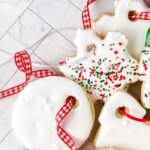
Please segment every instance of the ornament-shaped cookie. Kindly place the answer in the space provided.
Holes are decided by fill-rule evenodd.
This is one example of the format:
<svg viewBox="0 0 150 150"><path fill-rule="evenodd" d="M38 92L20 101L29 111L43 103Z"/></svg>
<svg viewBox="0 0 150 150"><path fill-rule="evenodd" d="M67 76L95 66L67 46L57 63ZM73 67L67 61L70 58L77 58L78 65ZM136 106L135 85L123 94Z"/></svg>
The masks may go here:
<svg viewBox="0 0 150 150"><path fill-rule="evenodd" d="M137 61L129 54L127 50L127 46L128 42L124 35L123 35L118 32L112 32L108 33L106 37L102 40L91 31L78 30L77 36L75 40L75 43L78 49L77 56L67 59L64 65L59 68L65 75L67 77L75 81L85 89L87 93L91 95L93 100L95 101L99 99L105 102L111 95L113 93L117 90L121 89L125 89L128 85L128 84L133 83L137 81L137 76L136 72L138 67Z"/></svg>
<svg viewBox="0 0 150 150"><path fill-rule="evenodd" d="M61 77L46 77L48 78L43 78L29 84L21 93L18 99L15 104L12 117L12 124L16 135L20 141L27 149L46 150L71 150L59 137L57 133L57 124L55 119L56 115L60 109L65 103L68 97L71 96L75 97L77 101L77 104L71 112L64 119L61 126L66 132L70 134L78 148L85 142L89 135L93 125L94 119L94 110L92 104L86 95L84 91L79 85L72 81L68 79ZM61 136L63 138L63 132Z"/></svg>
<svg viewBox="0 0 150 150"><path fill-rule="evenodd" d="M106 147L104 146L118 147L125 150L149 150L150 146L149 137L150 139L150 126L142 122L137 122L139 121L132 120L125 116L119 117L117 113L118 108L122 107L126 107L127 110L129 114L138 118L142 118L146 115L146 110L142 108L142 107L135 98L124 92L120 91L114 93L109 100L105 105L101 113L99 119L100 124L101 122L101 127L99 131L95 140L96 147Z"/></svg>
<svg viewBox="0 0 150 150"><path fill-rule="evenodd" d="M148 20L137 20L133 21L128 18L130 12L131 16L133 13L138 13L145 12L149 11L150 13L150 8L147 7L143 0L119 0L117 6L116 4L115 15L113 16L105 15L103 16L97 21L93 23L93 27L100 35L105 36L108 32L113 31L117 31L123 33L129 40L128 50L132 56L138 59L140 58L141 50L143 49L144 45L146 32L150 25L150 21Z"/></svg>
<svg viewBox="0 0 150 150"><path fill-rule="evenodd" d="M149 109L150 109L150 47L146 47L143 51L142 49L142 53L139 65L139 78L142 82L143 81L142 89L141 90L141 98L143 106Z"/></svg>

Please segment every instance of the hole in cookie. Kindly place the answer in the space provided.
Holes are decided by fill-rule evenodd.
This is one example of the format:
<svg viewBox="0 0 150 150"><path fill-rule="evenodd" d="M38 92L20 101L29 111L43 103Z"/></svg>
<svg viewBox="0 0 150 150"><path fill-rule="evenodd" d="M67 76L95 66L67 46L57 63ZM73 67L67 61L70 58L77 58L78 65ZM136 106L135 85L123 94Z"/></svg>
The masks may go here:
<svg viewBox="0 0 150 150"><path fill-rule="evenodd" d="M79 104L77 99L73 96L69 96L66 100L66 102L70 100L72 100L73 106L73 108L76 108Z"/></svg>
<svg viewBox="0 0 150 150"><path fill-rule="evenodd" d="M138 12L134 10L130 11L129 10L128 16L129 20L134 21L138 20L134 17L139 14L138 13Z"/></svg>
<svg viewBox="0 0 150 150"><path fill-rule="evenodd" d="M128 114L129 110L127 107L119 107L118 109L117 107L116 113L117 117L122 118L125 116L126 115L124 115L122 110L125 109L125 110Z"/></svg>
<svg viewBox="0 0 150 150"><path fill-rule="evenodd" d="M91 44L87 46L87 52L95 51L96 47L96 45L95 44Z"/></svg>

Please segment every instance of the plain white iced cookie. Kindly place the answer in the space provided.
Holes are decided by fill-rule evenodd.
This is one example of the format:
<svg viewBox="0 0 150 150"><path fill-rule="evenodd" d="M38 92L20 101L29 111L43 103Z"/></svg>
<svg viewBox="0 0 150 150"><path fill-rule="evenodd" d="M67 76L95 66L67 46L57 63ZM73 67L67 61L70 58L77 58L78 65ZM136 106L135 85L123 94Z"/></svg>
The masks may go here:
<svg viewBox="0 0 150 150"><path fill-rule="evenodd" d="M75 41L78 51L76 56L66 59L66 64L65 64L59 68L65 75L67 77L75 81L83 87L91 97L92 97L93 101L100 100L106 101L110 97L113 92L119 89L124 89L129 85L127 84L133 83L137 81L137 74L138 62L128 53L127 48L128 41L125 36L117 32L109 32L104 40L100 39L92 30L84 31L86 30L78 30L77 35Z"/></svg>
<svg viewBox="0 0 150 150"><path fill-rule="evenodd" d="M140 58L141 50L143 49L145 40L146 33L150 25L150 24L149 20L145 21L141 20L133 21L129 20L128 17L129 11L136 11L140 13L141 12L149 11L150 13L150 10L146 5L143 0L119 0L118 3L117 7L116 5L115 15L113 16L105 15L103 16L97 21L94 23L93 21L93 29L97 31L101 36L105 36L108 32L113 31L117 31L123 33L129 40L129 45L128 47L130 54L138 59Z"/></svg>
<svg viewBox="0 0 150 150"><path fill-rule="evenodd" d="M143 83L141 91L141 98L143 106L149 109L150 109L150 47L146 47L143 51L142 49L142 53L139 65L139 71L138 69L139 76L139 78L142 82L143 80Z"/></svg>
<svg viewBox="0 0 150 150"><path fill-rule="evenodd" d="M65 103L68 96L74 96L78 102L78 106L71 111L71 112L65 119L61 125L72 137L79 148L82 145L88 137L92 128L94 120L94 112L93 107L86 95L84 91L79 85L72 81L68 79L61 77L46 77L31 83L21 92L19 97L15 104L12 117L12 124L16 135L22 144L27 148L33 150L70 150L60 139L57 134L55 117L57 113L60 109Z"/></svg>
<svg viewBox="0 0 150 150"><path fill-rule="evenodd" d="M150 135L150 126L146 124L132 120L126 117L121 118L116 115L117 113L117 109L121 107L125 107L128 108L128 113L138 118L142 118L146 115L146 110L139 104L137 100L130 95L124 92L120 91L114 93L109 100L105 105L101 113L99 119L100 124L101 122L101 127L99 131L95 140L96 147L106 147L104 146L118 147L125 150L149 150L150 148L150 141L149 143Z"/></svg>

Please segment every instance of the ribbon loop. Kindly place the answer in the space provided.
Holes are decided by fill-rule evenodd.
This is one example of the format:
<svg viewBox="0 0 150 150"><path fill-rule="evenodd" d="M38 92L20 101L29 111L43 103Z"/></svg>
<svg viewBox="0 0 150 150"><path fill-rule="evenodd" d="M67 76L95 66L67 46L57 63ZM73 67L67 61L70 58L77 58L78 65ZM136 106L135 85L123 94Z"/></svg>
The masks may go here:
<svg viewBox="0 0 150 150"><path fill-rule="evenodd" d="M95 1L97 0L87 0L87 3L82 13L82 20L84 29L91 29L91 21L89 9L89 5Z"/></svg>
<svg viewBox="0 0 150 150"><path fill-rule="evenodd" d="M32 65L31 60L29 54L25 51L19 51L21 52L17 52L14 57L15 62L17 67L20 71L25 73L25 81L23 83L16 86L10 88L6 90L0 92L0 99L16 94L23 90L26 85L27 85L29 80L30 80L31 76L38 77L36 78L41 78L49 76L62 76L62 74L58 73L55 71L46 70L42 70L32 71Z"/></svg>
<svg viewBox="0 0 150 150"><path fill-rule="evenodd" d="M28 70L30 70L31 73L32 71L32 67L30 58L29 54L25 51L22 51L15 53L14 60L15 58L15 62L17 67L20 71L25 72Z"/></svg>
<svg viewBox="0 0 150 150"><path fill-rule="evenodd" d="M73 108L74 104L74 100L71 96L66 102L64 106L60 109L56 115L56 119L55 117L57 124L57 133L60 139L72 150L76 150L78 149L74 141L68 133L63 129L62 128L60 125L60 124L64 119L70 112Z"/></svg>

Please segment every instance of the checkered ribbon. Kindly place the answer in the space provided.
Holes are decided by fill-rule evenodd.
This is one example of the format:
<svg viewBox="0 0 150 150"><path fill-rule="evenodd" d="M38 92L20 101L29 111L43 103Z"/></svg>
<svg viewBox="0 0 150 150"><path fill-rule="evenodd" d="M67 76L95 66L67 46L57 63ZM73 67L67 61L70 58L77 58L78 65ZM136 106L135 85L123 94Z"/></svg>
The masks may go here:
<svg viewBox="0 0 150 150"><path fill-rule="evenodd" d="M142 13L137 14L139 13L136 13L132 15L129 16L129 19L134 21L135 20L150 20L150 12L140 12Z"/></svg>
<svg viewBox="0 0 150 150"><path fill-rule="evenodd" d="M91 21L89 9L89 5L95 1L97 0L88 0L86 5L82 13L82 20L84 29L91 29Z"/></svg>
<svg viewBox="0 0 150 150"><path fill-rule="evenodd" d="M61 123L64 119L70 112L73 108L74 104L73 103L74 99L73 97L69 97L66 102L64 106L60 109L56 116L57 128L57 132L60 139L72 150L76 150L78 149L74 141L71 137L60 125Z"/></svg>
<svg viewBox="0 0 150 150"><path fill-rule="evenodd" d="M23 90L24 88L28 83L32 75L33 76L37 78L41 78L49 76L58 76L62 75L54 71L46 70L42 70L32 71L32 67L31 60L29 54L25 51L20 51L22 52L17 52L14 57L15 62L17 67L20 71L25 73L25 78L26 78L24 83L18 85L10 88L6 90L0 92L0 99L16 94Z"/></svg>

